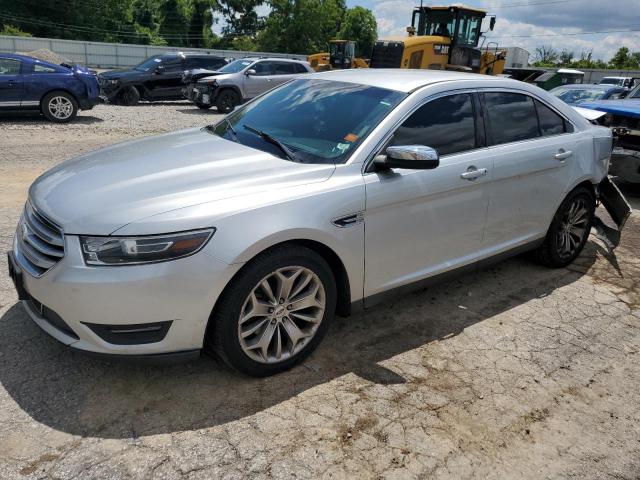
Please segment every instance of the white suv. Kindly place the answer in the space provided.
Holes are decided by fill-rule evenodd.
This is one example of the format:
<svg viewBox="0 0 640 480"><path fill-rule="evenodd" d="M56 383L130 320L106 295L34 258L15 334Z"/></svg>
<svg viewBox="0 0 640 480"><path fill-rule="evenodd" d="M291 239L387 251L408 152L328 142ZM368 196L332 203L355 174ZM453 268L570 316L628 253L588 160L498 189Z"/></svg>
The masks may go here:
<svg viewBox="0 0 640 480"><path fill-rule="evenodd" d="M189 358L208 348L235 368L250 375L267 375L286 369L303 359L318 345L335 313L345 315L441 277L530 249L543 264L562 268L578 257L589 235L601 182L606 181L612 141L611 130L593 125L559 99L532 85L507 79L465 73L399 70L338 70L295 79L236 110L216 125L135 140L85 155L56 167L35 180L15 237L9 267L27 312L38 325L63 343L88 352L111 355Z"/></svg>

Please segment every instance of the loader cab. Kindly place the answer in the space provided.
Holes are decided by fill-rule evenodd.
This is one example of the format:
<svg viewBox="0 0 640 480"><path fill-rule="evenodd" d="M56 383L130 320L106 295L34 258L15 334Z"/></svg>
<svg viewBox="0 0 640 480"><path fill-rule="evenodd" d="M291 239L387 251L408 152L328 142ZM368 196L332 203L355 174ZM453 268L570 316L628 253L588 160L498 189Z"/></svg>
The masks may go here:
<svg viewBox="0 0 640 480"><path fill-rule="evenodd" d="M330 61L331 69L347 69L352 68L352 64L355 57L355 42L346 40L331 40L329 45L330 51Z"/></svg>
<svg viewBox="0 0 640 480"><path fill-rule="evenodd" d="M486 15L486 12L469 8L454 6L447 7L416 7L413 12L412 21L412 26L417 36L444 36L449 38L452 46L458 46L477 47L480 38L482 22ZM492 17L491 27L494 22Z"/></svg>

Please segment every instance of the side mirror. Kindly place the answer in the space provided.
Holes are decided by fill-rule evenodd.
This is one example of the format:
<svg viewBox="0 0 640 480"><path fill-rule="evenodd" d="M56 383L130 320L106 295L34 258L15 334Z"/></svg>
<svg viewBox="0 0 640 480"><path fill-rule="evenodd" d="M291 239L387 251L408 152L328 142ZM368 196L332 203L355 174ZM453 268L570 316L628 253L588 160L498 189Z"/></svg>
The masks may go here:
<svg viewBox="0 0 640 480"><path fill-rule="evenodd" d="M421 145L409 145L405 146L391 146L386 149L386 155L379 155L374 160L374 166L379 169L399 168L404 169L433 169L439 166L439 156L436 150L430 147Z"/></svg>
<svg viewBox="0 0 640 480"><path fill-rule="evenodd" d="M496 21L496 17L494 16L495 17L491 17L489 27L490 31L493 31L495 26Z"/></svg>
<svg viewBox="0 0 640 480"><path fill-rule="evenodd" d="M161 64L157 66L154 72L154 73L159 74L163 74L165 71L165 66Z"/></svg>
<svg viewBox="0 0 640 480"><path fill-rule="evenodd" d="M255 74L257 73L255 69L250 69L245 72L246 77L247 76L257 75Z"/></svg>

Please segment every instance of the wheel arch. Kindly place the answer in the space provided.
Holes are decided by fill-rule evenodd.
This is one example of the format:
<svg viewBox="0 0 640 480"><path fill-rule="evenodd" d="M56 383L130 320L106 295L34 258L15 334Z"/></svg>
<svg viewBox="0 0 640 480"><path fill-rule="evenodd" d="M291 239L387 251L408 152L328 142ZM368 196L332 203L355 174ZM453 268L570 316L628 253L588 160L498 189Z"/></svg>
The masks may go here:
<svg viewBox="0 0 640 480"><path fill-rule="evenodd" d="M237 85L229 84L223 84L218 86L216 90L215 97L211 99L212 103L216 101L221 92L225 90L233 90L239 96L240 100L240 102L244 102L244 98L240 89Z"/></svg>
<svg viewBox="0 0 640 480"><path fill-rule="evenodd" d="M48 95L55 92L63 92L71 96L75 101L78 106L78 110L79 108L80 103L78 97L78 96L68 89L64 88L51 88L42 94L39 104L40 111L42 111L44 98Z"/></svg>

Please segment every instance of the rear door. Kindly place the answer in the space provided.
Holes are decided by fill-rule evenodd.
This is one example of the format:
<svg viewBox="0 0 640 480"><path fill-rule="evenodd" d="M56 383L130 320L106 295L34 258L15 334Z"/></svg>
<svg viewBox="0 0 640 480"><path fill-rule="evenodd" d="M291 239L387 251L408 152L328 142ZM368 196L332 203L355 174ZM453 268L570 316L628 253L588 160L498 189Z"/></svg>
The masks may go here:
<svg viewBox="0 0 640 480"><path fill-rule="evenodd" d="M579 162L581 153L571 123L552 107L525 93L512 91L488 91L481 94L485 111L489 149L494 161L494 172L487 221L485 241L491 249L506 250L529 242L545 235L554 214L563 196L575 176L575 167Z"/></svg>
<svg viewBox="0 0 640 480"><path fill-rule="evenodd" d="M275 85L279 85L293 78L297 75L296 64L292 62L274 62L275 67L274 70L274 77L271 82Z"/></svg>
<svg viewBox="0 0 640 480"><path fill-rule="evenodd" d="M23 87L24 89L23 76L21 73L22 62L16 59L3 57L0 56L0 108L13 108L20 107L23 95Z"/></svg>

